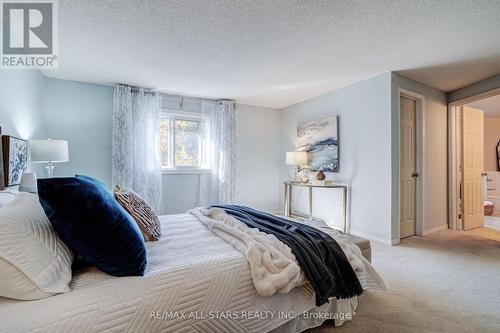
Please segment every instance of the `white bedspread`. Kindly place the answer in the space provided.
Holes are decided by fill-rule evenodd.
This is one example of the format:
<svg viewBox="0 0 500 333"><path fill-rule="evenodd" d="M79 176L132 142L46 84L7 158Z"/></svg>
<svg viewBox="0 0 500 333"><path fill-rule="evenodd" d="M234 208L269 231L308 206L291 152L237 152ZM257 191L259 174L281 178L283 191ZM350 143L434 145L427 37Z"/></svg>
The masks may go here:
<svg viewBox="0 0 500 333"><path fill-rule="evenodd" d="M74 274L70 292L35 301L20 301L0 298L0 313L1 331L10 332L163 332L267 332L287 322L292 317L314 308L314 293L308 284L295 288L286 294L276 294L270 297L263 297L257 294L246 258L229 244L209 231L207 227L190 214L160 216L164 236L160 241L148 243L149 263L144 277L113 277L92 268ZM364 278L377 286L377 281L367 274Z"/></svg>
<svg viewBox="0 0 500 333"><path fill-rule="evenodd" d="M304 275L295 257L290 248L280 241L273 235L264 233L255 228L250 228L232 216L225 213L225 211L219 208L196 208L188 212L195 216L211 230L215 234L223 239L230 244L241 253L245 255L249 264L254 285L258 294L262 296L271 296L277 293L287 293L295 287L303 285L306 280Z"/></svg>
<svg viewBox="0 0 500 333"><path fill-rule="evenodd" d="M213 208L209 209L200 207L188 211L195 216L215 234L230 244L247 258L250 268L254 284L258 294L262 296L271 296L276 293L287 293L294 288L302 285L307 282L305 276L289 246L280 241L273 235L262 232L255 228L249 228L248 226L219 208ZM335 230L330 228L320 222L310 220L309 225L318 228L332 236L342 249L358 277L364 289L372 287L384 288L385 286L378 274L362 255L361 251L351 240ZM374 281L378 282L378 286L368 283Z"/></svg>

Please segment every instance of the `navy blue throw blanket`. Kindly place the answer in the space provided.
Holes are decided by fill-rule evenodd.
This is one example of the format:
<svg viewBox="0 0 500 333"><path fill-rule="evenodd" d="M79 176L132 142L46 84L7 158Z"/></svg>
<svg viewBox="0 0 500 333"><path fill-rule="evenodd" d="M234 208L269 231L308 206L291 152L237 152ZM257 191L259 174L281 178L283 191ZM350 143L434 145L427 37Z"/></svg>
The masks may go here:
<svg viewBox="0 0 500 333"><path fill-rule="evenodd" d="M310 282L316 294L316 305L320 306L328 302L329 297L340 299L349 298L363 294L362 287L353 269L340 246L331 236L313 227L250 208L236 205L213 205L222 209L228 214L233 216L251 228L256 228L265 233L271 234L290 247L303 271Z"/></svg>

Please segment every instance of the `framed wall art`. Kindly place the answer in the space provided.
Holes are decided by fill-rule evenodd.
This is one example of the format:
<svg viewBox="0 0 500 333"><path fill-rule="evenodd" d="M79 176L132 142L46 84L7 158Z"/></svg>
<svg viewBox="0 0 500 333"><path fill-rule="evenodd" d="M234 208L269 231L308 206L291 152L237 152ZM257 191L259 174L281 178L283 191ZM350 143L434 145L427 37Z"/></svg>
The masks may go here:
<svg viewBox="0 0 500 333"><path fill-rule="evenodd" d="M7 135L2 135L3 160L4 184L6 187L20 184L22 175L27 171L28 157L28 141L15 137Z"/></svg>

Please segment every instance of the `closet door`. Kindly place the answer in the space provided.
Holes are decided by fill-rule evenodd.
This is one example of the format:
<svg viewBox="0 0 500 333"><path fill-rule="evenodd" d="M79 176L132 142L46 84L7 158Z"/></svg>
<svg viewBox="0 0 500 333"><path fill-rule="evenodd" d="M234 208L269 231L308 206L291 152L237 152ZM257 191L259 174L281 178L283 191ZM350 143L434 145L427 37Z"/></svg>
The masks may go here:
<svg viewBox="0 0 500 333"><path fill-rule="evenodd" d="M400 238L408 237L416 234L416 178L418 175L416 172L416 100L402 96L400 98L400 138L401 142L400 147Z"/></svg>

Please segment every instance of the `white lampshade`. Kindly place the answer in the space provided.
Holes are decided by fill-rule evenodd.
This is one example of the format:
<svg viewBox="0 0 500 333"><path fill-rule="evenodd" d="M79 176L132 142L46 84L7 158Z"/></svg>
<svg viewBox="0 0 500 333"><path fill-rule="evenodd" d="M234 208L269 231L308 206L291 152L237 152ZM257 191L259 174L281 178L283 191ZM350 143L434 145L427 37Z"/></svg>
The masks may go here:
<svg viewBox="0 0 500 333"><path fill-rule="evenodd" d="M308 164L307 153L308 152L302 151L294 151L292 152L286 152L286 164L289 165L296 166L300 166L307 165Z"/></svg>
<svg viewBox="0 0 500 333"><path fill-rule="evenodd" d="M37 186L36 173L23 173L19 187L19 191L24 192L29 192L36 193L37 191Z"/></svg>
<svg viewBox="0 0 500 333"><path fill-rule="evenodd" d="M69 161L68 146L68 142L64 140L53 140L49 139L47 140L31 140L31 162L36 163L48 163L67 162Z"/></svg>

